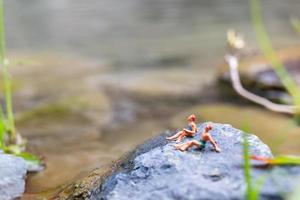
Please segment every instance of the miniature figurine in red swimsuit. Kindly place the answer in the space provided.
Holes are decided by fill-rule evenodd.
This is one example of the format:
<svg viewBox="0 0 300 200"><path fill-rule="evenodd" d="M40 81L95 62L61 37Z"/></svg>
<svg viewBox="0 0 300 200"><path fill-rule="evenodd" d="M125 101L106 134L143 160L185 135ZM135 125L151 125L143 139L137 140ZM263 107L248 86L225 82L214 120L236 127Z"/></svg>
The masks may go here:
<svg viewBox="0 0 300 200"><path fill-rule="evenodd" d="M195 122L196 120L196 116L193 114L188 117L188 129L184 129L180 131L174 135L170 137L165 138L168 140L176 140L176 142L181 142L186 136L191 137L193 137L195 135L197 131L197 127Z"/></svg>
<svg viewBox="0 0 300 200"><path fill-rule="evenodd" d="M206 142L209 141L213 146L215 151L217 152L221 152L221 150L209 132L211 129L212 131L212 125L208 124L205 128L205 129L201 135L201 137L199 141L197 140L192 140L182 144L179 144L175 145L176 150L185 151L194 146L200 149L200 150L205 148Z"/></svg>

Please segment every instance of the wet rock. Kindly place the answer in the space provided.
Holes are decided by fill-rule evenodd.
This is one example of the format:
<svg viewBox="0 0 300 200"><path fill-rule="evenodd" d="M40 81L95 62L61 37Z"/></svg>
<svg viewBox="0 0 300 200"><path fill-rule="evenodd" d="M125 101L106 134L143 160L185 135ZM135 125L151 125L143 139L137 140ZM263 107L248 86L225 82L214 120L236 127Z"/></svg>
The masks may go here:
<svg viewBox="0 0 300 200"><path fill-rule="evenodd" d="M204 151L193 150L188 152L182 152L174 150L173 143L163 144L159 146L134 157L128 169L117 173L107 179L103 186L103 192L99 195L106 199L150 199L154 197L157 199L241 199L243 196L244 185L243 174L241 166L242 162L241 150L242 144L242 132L227 125L215 124L212 134L222 148L222 153L220 154L213 152L209 144ZM264 144L255 136L251 135L250 139L251 151L254 154L268 157L272 156L268 147ZM205 125L201 125L198 129L202 130Z"/></svg>
<svg viewBox="0 0 300 200"><path fill-rule="evenodd" d="M25 178L27 170L27 167L25 161L21 158L10 155L0 153L0 199L3 200L9 200L14 199L21 196L23 193L25 189Z"/></svg>
<svg viewBox="0 0 300 200"><path fill-rule="evenodd" d="M249 90L254 93L265 97L271 100L281 103L292 103L291 97L286 91L280 80L270 64L266 60L263 55L251 55L241 58L239 72L243 86ZM286 68L290 75L295 80L298 85L300 85L300 54L299 47L292 48L279 50L277 52L278 57ZM226 63L225 63L219 67L218 72L218 76L220 83L230 83L229 69Z"/></svg>
<svg viewBox="0 0 300 200"><path fill-rule="evenodd" d="M98 183L94 187L76 194L71 198L94 199L170 199L244 199L246 186L243 173L242 142L242 131L236 129L229 125L221 124L215 124L211 134L216 140L222 149L222 153L217 153L213 151L211 146L207 145L205 149L201 151L194 149L187 152L182 152L174 150L173 143L166 143L165 136L174 133L166 133L152 139L143 144L117 165L117 170L107 176L103 180L103 176L96 177L91 181L91 177L93 173L86 179L93 183ZM293 182L296 175L300 174L300 168L296 167L276 167L268 169L263 169L253 168L251 172L253 179L256 180L262 176L266 177L261 193L261 199L283 199L283 196L292 190ZM260 156L272 157L269 147L259 140L257 136L253 135L249 135L250 153ZM198 128L202 131L206 124L201 124ZM84 188L84 181L80 181L80 188ZM79 187L76 183L72 188ZM69 187L67 191L73 191ZM71 196L65 197L65 200ZM101 177L103 181L99 181Z"/></svg>
<svg viewBox="0 0 300 200"><path fill-rule="evenodd" d="M186 117L193 113L198 117L198 121L216 121L220 123L229 124L239 129L244 129L246 124L249 132L254 133L263 141L267 143L273 154L300 154L300 142L299 137L300 127L295 123L291 117L263 109L253 105L236 105L225 103L211 103L209 104L193 106L180 113L178 113L171 118L169 125L170 129L175 129L179 127L184 127L186 124Z"/></svg>

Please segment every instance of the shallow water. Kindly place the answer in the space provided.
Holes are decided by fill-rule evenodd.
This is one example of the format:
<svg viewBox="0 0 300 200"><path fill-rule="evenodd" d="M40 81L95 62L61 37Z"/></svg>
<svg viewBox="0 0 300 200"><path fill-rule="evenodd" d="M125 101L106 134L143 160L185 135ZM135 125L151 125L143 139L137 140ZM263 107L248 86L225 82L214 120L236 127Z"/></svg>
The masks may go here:
<svg viewBox="0 0 300 200"><path fill-rule="evenodd" d="M263 128L253 126L251 131L257 134L277 152L284 153L300 153L299 144L293 140L298 129L292 126L289 117L274 115L256 107L244 108L221 104L222 100L218 99L214 89L208 88L204 93L200 90L214 78L214 72L225 51L225 33L228 28L234 28L244 33L250 46L255 47L254 37L250 23L248 2L237 0L212 0L208 1L190 0L154 0L150 1L130 0L89 0L85 1L75 0L10 0L5 2L8 52L17 67L12 69L14 77L14 102L18 129L29 141L29 150L45 157L46 171L28 176L26 193L35 193L50 190L84 175L93 168L105 166L146 139L167 129L175 130L184 126L186 112L197 112L200 121L211 120L232 124L241 129L245 119L254 124L263 120L268 120L267 124L260 124ZM289 20L290 15L299 16L300 0L265 0L263 6L265 19L269 31L276 47L299 45L300 40L290 27ZM279 143L282 139L281 132L273 138L272 131L290 129L289 143ZM197 108L193 106L210 102L220 103ZM273 120L283 126L273 128Z"/></svg>
<svg viewBox="0 0 300 200"><path fill-rule="evenodd" d="M244 0L160 0L145 1L135 0L88 0L83 2L79 0L29 0L25 1L19 0L6 1L6 16L8 48L29 51L40 50L82 55L108 61L121 68L136 67L154 67L179 64L180 66L193 65L200 67L208 67L223 55L225 42L224 34L228 28L233 28L244 33L251 46L255 46L252 29L250 23L248 1ZM290 16L299 17L300 2L296 0L263 0L263 10L267 27L272 36L274 43L278 46L299 44L298 36L292 31L289 21Z"/></svg>

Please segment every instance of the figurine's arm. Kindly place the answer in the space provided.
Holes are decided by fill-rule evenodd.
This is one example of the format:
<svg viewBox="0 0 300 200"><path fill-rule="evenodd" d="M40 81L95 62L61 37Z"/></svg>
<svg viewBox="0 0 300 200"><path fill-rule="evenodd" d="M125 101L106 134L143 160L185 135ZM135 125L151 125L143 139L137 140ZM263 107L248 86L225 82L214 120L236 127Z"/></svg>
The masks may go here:
<svg viewBox="0 0 300 200"><path fill-rule="evenodd" d="M213 146L216 152L220 152L221 150L215 141L210 134L209 139L209 140Z"/></svg>

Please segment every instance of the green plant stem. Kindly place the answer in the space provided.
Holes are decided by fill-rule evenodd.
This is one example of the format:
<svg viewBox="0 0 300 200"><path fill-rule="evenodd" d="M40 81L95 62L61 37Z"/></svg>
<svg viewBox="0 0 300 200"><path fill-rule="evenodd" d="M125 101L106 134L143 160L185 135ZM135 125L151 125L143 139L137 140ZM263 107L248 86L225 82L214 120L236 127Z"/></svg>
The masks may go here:
<svg viewBox="0 0 300 200"><path fill-rule="evenodd" d="M243 137L243 147L244 165L244 175L246 183L246 194L247 200L253 200L252 195L253 194L252 183L250 171L250 163L249 148L249 144L247 135L244 132Z"/></svg>
<svg viewBox="0 0 300 200"><path fill-rule="evenodd" d="M16 138L16 134L14 121L14 117L12 108L11 87L11 83L10 76L8 70L8 65L5 61L5 38L4 17L4 4L3 0L0 0L0 62L2 66L3 78L4 84L6 111L8 122L7 126L7 130L9 134L9 138L11 142L14 142Z"/></svg>
<svg viewBox="0 0 300 200"><path fill-rule="evenodd" d="M22 144L16 144L16 132L15 128L13 111L12 106L12 100L11 81L7 63L5 57L5 37L4 14L4 0L0 0L0 65L2 68L2 73L4 85L4 92L6 109L4 113L1 104L0 107L0 149L6 153L10 153L23 158L31 165L38 166L41 168L41 161L35 156L31 154L26 152L22 152ZM5 134L8 134L9 138L9 142L7 145L4 140L5 138Z"/></svg>
<svg viewBox="0 0 300 200"><path fill-rule="evenodd" d="M263 184L265 180L265 177L264 176L260 176L256 182L253 188L253 195L250 197L254 200L258 200L259 198L260 192L262 188Z"/></svg>
<svg viewBox="0 0 300 200"><path fill-rule="evenodd" d="M300 94L299 89L296 84L278 58L272 46L271 42L264 25L263 22L262 18L260 1L258 0L250 0L251 14L252 21L255 31L259 46L262 52L266 58L270 63L284 86L292 97L293 99L294 104L297 106L297 110L296 115L299 116L300 114Z"/></svg>
<svg viewBox="0 0 300 200"><path fill-rule="evenodd" d="M4 149L5 148L5 144L4 139L5 141L5 131L6 133L5 126L5 121L2 108L0 105L0 149Z"/></svg>

